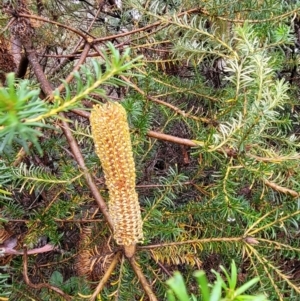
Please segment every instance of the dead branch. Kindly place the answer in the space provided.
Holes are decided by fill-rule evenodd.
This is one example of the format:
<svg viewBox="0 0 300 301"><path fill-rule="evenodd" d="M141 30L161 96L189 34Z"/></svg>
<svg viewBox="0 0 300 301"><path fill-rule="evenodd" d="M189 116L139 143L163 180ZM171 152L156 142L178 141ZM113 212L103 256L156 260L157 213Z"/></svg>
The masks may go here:
<svg viewBox="0 0 300 301"><path fill-rule="evenodd" d="M66 25L55 21L34 15L30 14L20 14L17 16L22 17L32 19L40 21L47 23L53 24L59 27L61 27L73 32L78 35L82 37L85 41L89 42L93 39L92 38L84 34L80 31L77 30L72 27Z"/></svg>
<svg viewBox="0 0 300 301"><path fill-rule="evenodd" d="M271 188L279 192L286 194L288 194L296 198L297 197L299 197L300 195L299 193L291 189L284 187L281 186L273 182L267 181L269 180L264 180L264 183Z"/></svg>
<svg viewBox="0 0 300 301"><path fill-rule="evenodd" d="M39 62L37 54L34 48L33 47L31 40L28 39L27 41L22 41L24 47L26 51L27 57L31 65L37 79L41 86L42 91L47 95L51 95L53 91L52 85L50 83L47 79Z"/></svg>
<svg viewBox="0 0 300 301"><path fill-rule="evenodd" d="M28 247L24 246L23 263L23 274L25 282L27 285L35 289L39 289L46 288L50 290L54 291L65 299L65 300L70 301L72 300L71 297L58 288L47 283L43 283L35 284L30 281L28 274L28 263L27 248Z"/></svg>
<svg viewBox="0 0 300 301"><path fill-rule="evenodd" d="M74 60L75 60L76 57L74 56L70 56L72 57L67 57L53 70L52 71L50 74L50 76L56 73L60 70L70 62ZM89 32L97 18L100 12L100 8L99 8L96 13L93 20L92 21L88 28L88 32ZM73 54L74 53L77 51L84 40L85 39L81 38L76 45L73 50ZM86 55L82 55L80 52L79 58L82 58L87 56L90 49L86 44L83 51L87 51ZM88 51L87 49L88 47Z"/></svg>
<svg viewBox="0 0 300 301"><path fill-rule="evenodd" d="M119 34L94 39L93 43L102 42L116 39L122 37L134 34L139 32L146 31L150 29L158 26L162 24L164 22L160 21L158 21L143 27ZM181 13L176 16L179 17L189 14L200 12L202 12L202 9L200 8L195 8L188 10Z"/></svg>

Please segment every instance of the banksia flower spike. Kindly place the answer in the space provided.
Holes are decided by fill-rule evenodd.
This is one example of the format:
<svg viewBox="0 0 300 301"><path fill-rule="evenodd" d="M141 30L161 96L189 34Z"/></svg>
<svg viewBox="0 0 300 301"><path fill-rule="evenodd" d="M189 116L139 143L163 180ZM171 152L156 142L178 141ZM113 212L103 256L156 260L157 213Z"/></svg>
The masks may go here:
<svg viewBox="0 0 300 301"><path fill-rule="evenodd" d="M109 213L112 218L114 230L114 238L117 244L124 246L126 256L131 257L134 253L136 243L143 241L142 222L140 208L138 200L138 196L135 190L135 167L126 113L125 109L118 103L106 103L108 104L94 106L90 118L92 130L92 134L95 145L96 152L100 159L104 173L109 193Z"/></svg>

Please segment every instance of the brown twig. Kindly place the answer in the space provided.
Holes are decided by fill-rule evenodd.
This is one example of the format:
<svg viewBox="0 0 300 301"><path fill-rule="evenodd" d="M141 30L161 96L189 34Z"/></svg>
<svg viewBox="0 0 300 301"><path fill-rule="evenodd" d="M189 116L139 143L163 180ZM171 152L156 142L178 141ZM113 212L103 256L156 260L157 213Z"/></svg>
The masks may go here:
<svg viewBox="0 0 300 301"><path fill-rule="evenodd" d="M30 14L19 14L18 17L24 17L26 18L38 20L43 22L53 24L59 27L61 27L73 32L80 36L87 42L90 42L94 39L82 33L82 32L75 29L74 28L61 23L47 19L45 18Z"/></svg>
<svg viewBox="0 0 300 301"><path fill-rule="evenodd" d="M12 165L13 167L17 167L22 161L25 156L26 156L26 152L24 148L22 147L18 153L15 160L14 161ZM31 142L30 141L27 145L29 150L32 147L33 143Z"/></svg>
<svg viewBox="0 0 300 301"><path fill-rule="evenodd" d="M156 22L151 24L137 29L132 30L128 32L117 34L110 36L103 37L95 39L93 42L94 43L107 41L116 39L122 37L134 34L139 32L146 31L154 27L156 27L162 24L164 22L160 21L158 21ZM184 15L193 13L202 12L202 9L200 8L194 8L189 10L188 10L178 14L177 17L179 17L184 16Z"/></svg>
<svg viewBox="0 0 300 301"><path fill-rule="evenodd" d="M142 286L148 297L150 301L158 301L158 300L155 295L144 274L137 262L136 263L135 257L131 257L133 258L128 259L134 271Z"/></svg>
<svg viewBox="0 0 300 301"><path fill-rule="evenodd" d="M265 179L264 182L266 185L275 190L282 193L291 195L291 196L295 197L295 198L300 196L300 193L297 192L291 189L284 187L281 186L273 182L271 182Z"/></svg>
<svg viewBox="0 0 300 301"><path fill-rule="evenodd" d="M72 71L67 77L64 81L65 83L69 83L73 80L74 76L74 72L78 71L86 59L86 58L91 47L91 45L90 44L86 44L84 48L80 58ZM65 89L65 85L63 84L62 84L57 88L59 92L61 92Z"/></svg>
<svg viewBox="0 0 300 301"><path fill-rule="evenodd" d="M82 54L78 55L64 56L59 56L61 57L65 57L65 59L53 70L52 71L49 75L50 76L58 72L63 67L67 65L67 63L72 61L77 57L81 58L83 57ZM96 20L100 12L100 8L99 8L96 13L96 14L90 24L87 30L88 32L91 30L92 26ZM73 52L76 52L84 40L85 39L81 38L76 45L73 50ZM82 51L86 51L87 46L86 48ZM88 56L88 52L85 56L86 57ZM90 50L89 48L88 50Z"/></svg>
<svg viewBox="0 0 300 301"><path fill-rule="evenodd" d="M73 136L70 128L66 121L65 122L66 118L63 113L59 113L62 118L62 129L66 137L71 149L74 156L77 162L80 167L84 172L84 176L92 194L99 207L101 211L105 217L110 227L113 228L113 225L112 220L108 212L108 210L106 204L101 195L92 177L86 168L84 160L76 141Z"/></svg>
<svg viewBox="0 0 300 301"><path fill-rule="evenodd" d="M4 28L0 31L0 35L1 35L17 20L14 18L12 18Z"/></svg>
<svg viewBox="0 0 300 301"><path fill-rule="evenodd" d="M158 266L159 264L159 266L163 272L169 276L170 277L173 275L167 270L163 264L158 261L157 261L154 259L152 253L151 255L152 259L155 261Z"/></svg>
<svg viewBox="0 0 300 301"><path fill-rule="evenodd" d="M95 43L107 41L130 35L140 32L148 30L154 27L159 26L162 22L163 21L158 21L152 24L145 26L141 28L135 29L131 31L110 36L103 37L95 39L89 36L84 34L80 31L77 30L72 27L66 25L55 21L49 20L45 18L30 14L20 14L17 16L22 17L38 20L46 23L50 23L56 25L56 26L64 28L75 33L83 38L86 42L91 43ZM202 13L203 9L199 8L194 8L181 13L180 12L177 17L183 16L187 14L194 13L201 11Z"/></svg>
<svg viewBox="0 0 300 301"><path fill-rule="evenodd" d="M50 244L46 244L45 246L39 248L35 248L28 251L27 252L28 255L35 254L36 254L44 253L52 251L56 249L55 246L54 246ZM4 249L2 253L7 254L19 255L23 255L24 254L24 250L15 250L14 248L6 247L1 248Z"/></svg>
<svg viewBox="0 0 300 301"><path fill-rule="evenodd" d="M147 136L153 138L160 140L168 141L169 142L178 144L191 147L195 147L204 146L204 142L199 141L195 141L188 139L162 133L151 130L147 132ZM226 155L231 156L235 155L234 150L232 149L226 148L222 148L217 150L217 152L221 153L225 153ZM83 117L89 118L90 117L90 113L89 112L77 109L74 109L71 111Z"/></svg>
<svg viewBox="0 0 300 301"><path fill-rule="evenodd" d="M200 145L189 139L181 138L174 136L158 132L150 130L150 131L147 132L147 136L161 140L167 141L169 142L176 143L182 145L193 147L196 147Z"/></svg>
<svg viewBox="0 0 300 301"><path fill-rule="evenodd" d="M47 283L43 283L35 284L30 281L28 274L28 263L27 248L28 247L24 246L23 263L23 274L25 282L27 285L35 289L39 289L46 288L51 290L54 291L65 299L65 300L70 301L72 300L71 297L58 288Z"/></svg>
<svg viewBox="0 0 300 301"><path fill-rule="evenodd" d="M146 98L156 103L160 104L169 108L176 112L178 114L182 115L183 117L187 117L195 120L204 122L205 123L212 123L212 120L211 120L207 118L194 116L192 115L188 112L186 112L175 106L169 103L159 99L152 96L148 95L141 89L124 76L120 76L123 80L127 82L132 87L142 95Z"/></svg>
<svg viewBox="0 0 300 301"><path fill-rule="evenodd" d="M109 278L116 266L122 253L120 252L118 252L114 257L108 268L97 286L97 287L89 300L92 301L96 300L97 297L100 292L103 288L105 284L108 280Z"/></svg>
<svg viewBox="0 0 300 301"><path fill-rule="evenodd" d="M166 134L159 132L150 130L146 133L148 137L173 143L190 147L199 147L204 146L204 142L200 141L196 141L167 134ZM283 162L281 161L286 160L289 158L283 157L262 157L254 155L250 153L246 153L246 156L260 162ZM222 153L227 155L228 156L237 156L237 152L233 149L232 149L224 147L216 150L218 153ZM75 109L71 111L83 117L89 118L90 114L89 112ZM291 158L295 160L299 159L298 155ZM291 195L296 196L297 192L292 192ZM247 145L245 149L249 148ZM286 193L290 193L287 190Z"/></svg>
<svg viewBox="0 0 300 301"><path fill-rule="evenodd" d="M51 95L53 90L53 88L49 81L47 79L39 62L37 54L34 48L33 49L32 41L30 40L25 40L27 41L22 41L24 47L26 51L27 57L31 65L37 79L41 86L42 91L47 95Z"/></svg>

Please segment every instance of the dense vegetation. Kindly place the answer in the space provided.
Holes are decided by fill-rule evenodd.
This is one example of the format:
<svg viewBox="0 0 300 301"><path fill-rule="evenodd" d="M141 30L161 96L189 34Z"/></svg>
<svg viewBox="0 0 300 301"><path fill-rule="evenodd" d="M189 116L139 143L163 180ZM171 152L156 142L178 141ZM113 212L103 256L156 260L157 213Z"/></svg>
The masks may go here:
<svg viewBox="0 0 300 301"><path fill-rule="evenodd" d="M175 0L119 1L4 0L0 7L0 215L1 220L0 237L0 300L97 300L167 300L168 281L175 271L180 271L186 281L188 293L199 296L199 300L217 300L200 296L194 272L203 268L208 279L197 273L202 288L207 287L207 281L223 287L223 294L235 300L231 291L250 282L247 293L260 296L255 300L300 300L300 235L299 92L300 4L296 1L279 1ZM111 212L107 211L108 192L101 163L96 154L89 118L93 105L117 101L126 109L136 170L136 183L143 223L143 243L138 244L131 257L114 239ZM219 273L226 276L230 286L225 286ZM236 270L231 279L225 271ZM176 298L169 291L168 298Z"/></svg>

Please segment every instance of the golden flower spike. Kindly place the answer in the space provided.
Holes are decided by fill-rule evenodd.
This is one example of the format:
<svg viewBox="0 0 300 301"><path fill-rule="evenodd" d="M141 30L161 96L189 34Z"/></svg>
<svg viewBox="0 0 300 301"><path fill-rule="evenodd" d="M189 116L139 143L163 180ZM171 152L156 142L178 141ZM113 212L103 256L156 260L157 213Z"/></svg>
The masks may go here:
<svg viewBox="0 0 300 301"><path fill-rule="evenodd" d="M92 134L95 145L96 152L101 162L109 192L109 204L108 202L109 213L112 218L114 230L114 238L117 244L124 246L125 255L130 258L134 255L136 243L143 241L142 221L140 207L138 200L138 196L135 190L135 167L126 112L124 108L117 102L94 106L90 118L92 130Z"/></svg>

